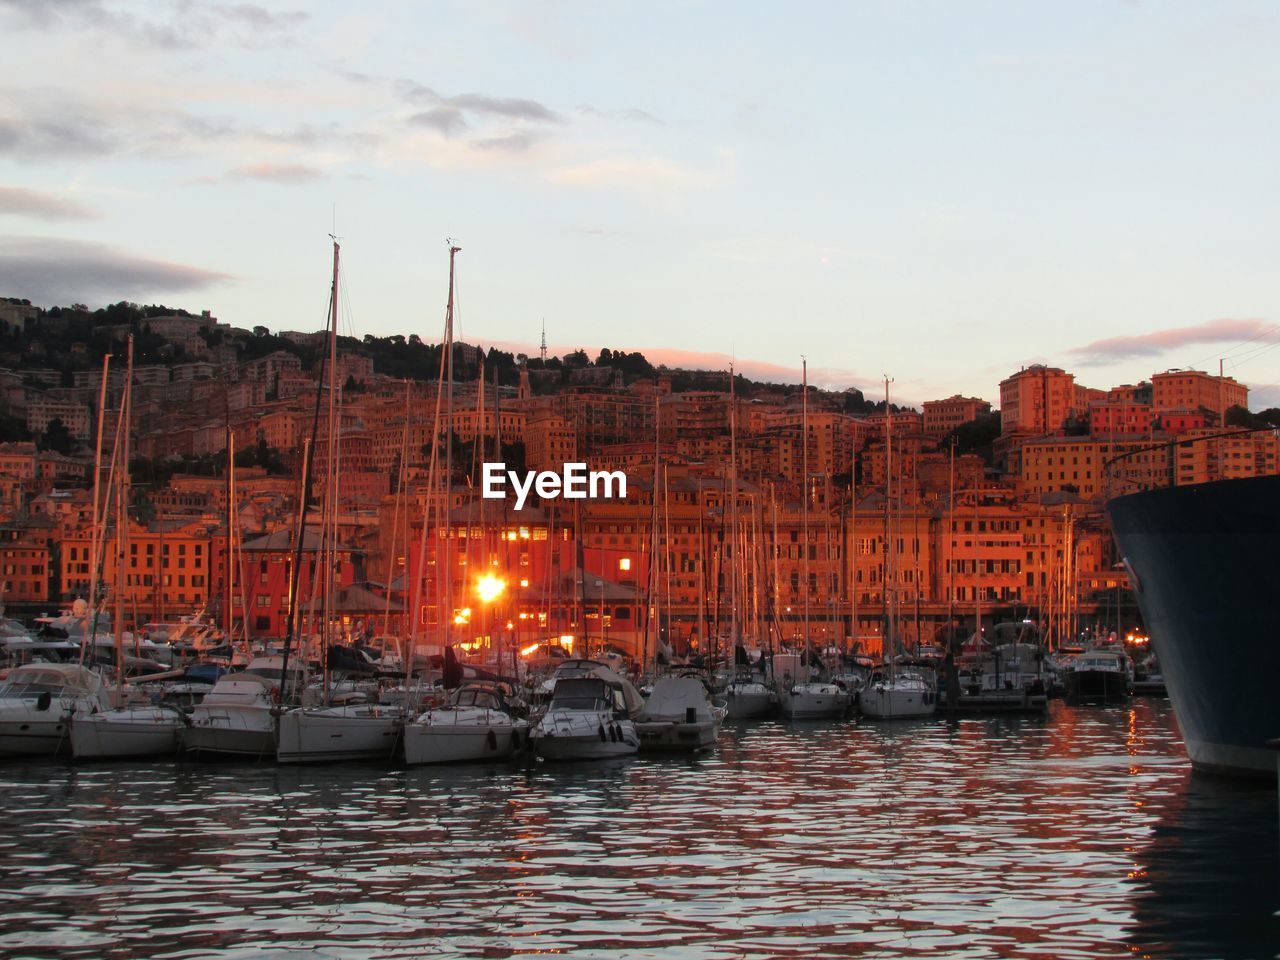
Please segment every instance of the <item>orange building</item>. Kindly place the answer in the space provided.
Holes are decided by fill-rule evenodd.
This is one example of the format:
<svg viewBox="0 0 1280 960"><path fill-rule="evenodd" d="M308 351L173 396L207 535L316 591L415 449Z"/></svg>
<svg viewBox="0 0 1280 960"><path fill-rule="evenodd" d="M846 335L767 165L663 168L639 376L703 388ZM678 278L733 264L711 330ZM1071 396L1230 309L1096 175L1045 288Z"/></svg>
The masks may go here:
<svg viewBox="0 0 1280 960"><path fill-rule="evenodd" d="M923 405L923 431L931 436L942 437L958 427L990 412L991 404L980 399L954 395L942 400L925 401Z"/></svg>
<svg viewBox="0 0 1280 960"><path fill-rule="evenodd" d="M1215 422L1219 422L1222 415L1233 406L1248 408L1248 387L1229 377L1216 377L1200 371L1190 370L1172 370L1152 375L1153 407L1160 412L1179 409L1193 410L1202 409L1215 415Z"/></svg>

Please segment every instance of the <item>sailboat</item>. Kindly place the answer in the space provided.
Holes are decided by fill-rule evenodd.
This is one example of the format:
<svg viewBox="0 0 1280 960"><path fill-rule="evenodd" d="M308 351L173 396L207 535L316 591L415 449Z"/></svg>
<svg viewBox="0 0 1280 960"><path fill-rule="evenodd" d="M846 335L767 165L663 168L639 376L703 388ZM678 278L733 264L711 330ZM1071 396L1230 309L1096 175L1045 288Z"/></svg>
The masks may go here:
<svg viewBox="0 0 1280 960"><path fill-rule="evenodd" d="M778 689L782 714L796 720L811 720L843 717L850 707L850 696L847 689L837 684L812 676L810 641L809 596L809 552L808 519L810 491L810 478L808 468L808 411L807 360L802 360L802 413L801 436L802 460L802 527L801 546L803 567L802 586L804 593L804 635L802 651L798 657L793 656L794 680L782 683ZM781 665L781 658L775 657L775 677Z"/></svg>
<svg viewBox="0 0 1280 960"><path fill-rule="evenodd" d="M889 400L889 378L885 378L886 463L885 532L885 574L884 579L886 619L884 669L873 675L869 684L859 694L859 705L862 716L874 719L901 719L934 715L936 708L936 683L929 668L898 662L894 602L895 577L891 497L893 475L892 452L892 415Z"/></svg>
<svg viewBox="0 0 1280 960"><path fill-rule="evenodd" d="M405 762L410 765L471 761L508 758L527 738L529 722L515 718L500 684L490 682L461 682L461 670L451 647L447 647L444 659L445 688L452 691L446 704L426 711L403 728L403 749Z"/></svg>
<svg viewBox="0 0 1280 960"><path fill-rule="evenodd" d="M322 638L323 684L324 705L317 707L297 706L282 713L278 719L276 758L281 763L329 762L340 760L389 759L396 751L403 712L400 706L366 702L351 702L338 705L331 704L330 667L333 648L331 639L334 595L333 570L337 547L339 420L337 361L337 341L340 247L334 238L329 339L328 427L323 540L326 549L322 553L325 568ZM457 248L451 248L449 310L453 301L453 254Z"/></svg>
<svg viewBox="0 0 1280 960"><path fill-rule="evenodd" d="M173 754L178 751L180 734L186 724L180 709L146 704L136 706L127 703L124 682L125 666L124 645L124 587L126 583L127 539L129 518L128 467L134 340L128 339L126 372L113 455L115 479L116 567L115 664L117 672L116 709L77 711L69 718L71 752L76 759L126 757L160 754Z"/></svg>

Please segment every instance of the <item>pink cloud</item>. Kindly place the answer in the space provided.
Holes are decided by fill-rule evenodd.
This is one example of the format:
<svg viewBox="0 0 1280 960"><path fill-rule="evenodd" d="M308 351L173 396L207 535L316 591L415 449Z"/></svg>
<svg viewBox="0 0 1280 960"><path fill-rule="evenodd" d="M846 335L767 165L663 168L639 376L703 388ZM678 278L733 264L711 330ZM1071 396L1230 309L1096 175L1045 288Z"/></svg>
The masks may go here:
<svg viewBox="0 0 1280 960"><path fill-rule="evenodd" d="M1191 344L1246 341L1280 331L1280 326L1260 319L1240 319L1222 318L1191 326L1165 329L1138 335L1106 338L1069 350L1071 354L1083 357L1087 363L1104 363L1129 357L1154 355Z"/></svg>

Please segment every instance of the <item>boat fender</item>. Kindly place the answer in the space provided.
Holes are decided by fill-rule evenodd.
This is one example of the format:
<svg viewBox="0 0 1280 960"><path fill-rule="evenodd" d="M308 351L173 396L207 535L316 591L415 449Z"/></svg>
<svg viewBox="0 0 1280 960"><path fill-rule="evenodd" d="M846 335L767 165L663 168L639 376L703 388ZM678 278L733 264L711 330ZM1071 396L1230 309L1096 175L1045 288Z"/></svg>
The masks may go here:
<svg viewBox="0 0 1280 960"><path fill-rule="evenodd" d="M489 750L497 750L497 739L494 731L490 729L487 734L486 741L486 745Z"/></svg>
<svg viewBox="0 0 1280 960"><path fill-rule="evenodd" d="M613 742L618 742L620 738L619 735L619 727L615 724L611 724L609 728L610 738Z"/></svg>
<svg viewBox="0 0 1280 960"><path fill-rule="evenodd" d="M598 735L601 742L606 742L606 735L604 726L601 724L598 729Z"/></svg>
<svg viewBox="0 0 1280 960"><path fill-rule="evenodd" d="M52 696L51 691L46 690L41 693L37 699L36 704L36 709L42 712L46 711L50 708L52 701Z"/></svg>

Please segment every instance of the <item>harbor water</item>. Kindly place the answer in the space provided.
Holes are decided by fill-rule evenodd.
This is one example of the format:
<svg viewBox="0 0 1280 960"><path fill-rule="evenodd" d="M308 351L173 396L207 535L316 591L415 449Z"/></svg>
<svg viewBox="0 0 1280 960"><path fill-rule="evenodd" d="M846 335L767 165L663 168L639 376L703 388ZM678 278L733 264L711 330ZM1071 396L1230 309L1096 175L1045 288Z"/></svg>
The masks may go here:
<svg viewBox="0 0 1280 960"><path fill-rule="evenodd" d="M1192 776L1168 702L1138 699L1123 708L1074 708L1055 702L1048 720L1010 718L795 725L772 722L726 727L715 751L695 759L637 757L623 762L402 769L355 765L309 768L162 761L80 765L55 760L0 762L0 955L8 957L305 958L523 957L696 958L860 956L992 958L1275 957L1280 950L1277 811L1275 790Z"/></svg>

